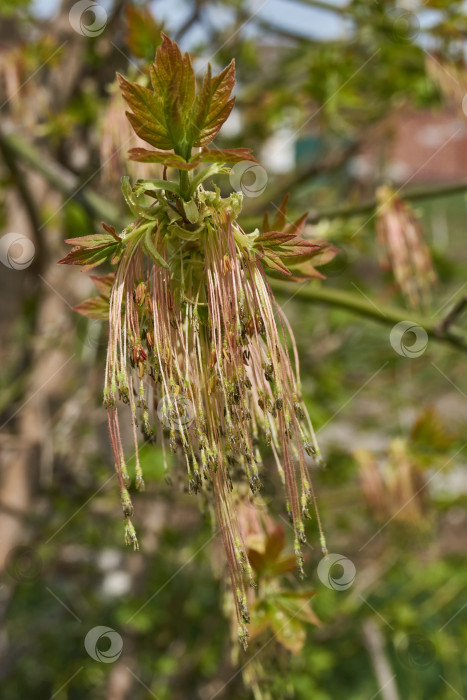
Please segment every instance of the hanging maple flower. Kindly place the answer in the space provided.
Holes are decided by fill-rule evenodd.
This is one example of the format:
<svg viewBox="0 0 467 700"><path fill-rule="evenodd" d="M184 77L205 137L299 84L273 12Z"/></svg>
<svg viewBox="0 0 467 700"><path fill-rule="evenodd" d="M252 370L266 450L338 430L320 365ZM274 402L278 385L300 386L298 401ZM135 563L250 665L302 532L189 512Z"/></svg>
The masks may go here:
<svg viewBox="0 0 467 700"><path fill-rule="evenodd" d="M285 199L271 229L266 216L262 231L244 232L237 221L243 199L239 192L223 198L215 184L212 191L202 186L208 177L228 171L224 164L254 159L249 149L207 149L233 108L234 62L213 78L209 67L198 92L189 54L182 55L177 45L164 35L150 71L152 89L119 77L123 94L132 111L126 114L138 136L153 146L153 150L139 148L130 150L131 159L178 169L180 180L140 180L132 187L127 176L122 179L123 194L135 220L118 235L113 227L104 225L105 233L70 240L74 247L61 263L83 265L86 270L109 260L116 274L93 278L102 295L79 305L81 313L110 320L104 394L125 522L126 542L138 547L129 492L130 482L120 433L118 401L129 405L136 453L135 487L144 489L143 476L137 455L139 425L146 439L159 441L166 461L167 449L180 454L186 472L185 481L189 493L202 493L214 506L226 554L237 613L239 638L245 647L249 617L245 584L256 585L239 525L234 498L237 483L246 479L253 494L260 489L264 473L260 444L269 444L285 491L286 508L295 534L295 554L300 571L304 570L300 545L306 541L304 520L309 517L308 504L316 505L309 471L310 461L321 462L320 451L302 398L298 372L298 355L289 324L274 297L265 275L266 270L300 280L320 275L313 266L330 260L336 251L326 243L302 239L305 217L287 224ZM143 194L155 200L149 207L141 203ZM294 364L289 356L287 337L292 343ZM326 545L317 513L322 549ZM210 164L193 176L193 171L204 163Z"/></svg>
<svg viewBox="0 0 467 700"><path fill-rule="evenodd" d="M397 285L411 307L419 309L426 308L430 305L431 297L431 287L436 283L436 274L434 270L431 255L425 241L422 226L407 203L402 201L390 187L384 186L377 190L378 205L376 227L379 242L385 252L385 256L382 261L382 267L392 269Z"/></svg>

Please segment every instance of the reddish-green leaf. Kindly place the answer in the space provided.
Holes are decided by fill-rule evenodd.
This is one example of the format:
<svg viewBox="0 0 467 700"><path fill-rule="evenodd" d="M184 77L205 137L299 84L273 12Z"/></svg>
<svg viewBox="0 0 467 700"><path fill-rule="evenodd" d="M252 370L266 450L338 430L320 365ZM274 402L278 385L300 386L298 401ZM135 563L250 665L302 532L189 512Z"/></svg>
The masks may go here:
<svg viewBox="0 0 467 700"><path fill-rule="evenodd" d="M186 162L182 156L177 155L170 151L155 150L151 150L143 148L134 148L129 150L130 159L134 161L150 163L159 163L165 166L176 168L182 170L193 170L200 162Z"/></svg>
<svg viewBox="0 0 467 700"><path fill-rule="evenodd" d="M331 261L339 251L339 250L326 241L315 239L313 242L315 248L302 255L292 256L287 259L287 265L296 265L312 260L315 267L324 265Z"/></svg>
<svg viewBox="0 0 467 700"><path fill-rule="evenodd" d="M270 269L281 273L287 275L291 274L287 267L283 264L279 256L271 251L268 251L268 253L264 255L263 260L262 258L263 263L267 265Z"/></svg>
<svg viewBox="0 0 467 700"><path fill-rule="evenodd" d="M275 605L291 617L317 626L321 626L321 622L311 607L308 601L318 592L314 591L303 592L287 591L282 591L273 597Z"/></svg>
<svg viewBox="0 0 467 700"><path fill-rule="evenodd" d="M111 233L99 233L65 240L67 243L75 245L65 257L58 261L58 264L64 264L85 266L84 269L91 269L109 259L115 260L123 249L123 245L120 238L116 235L115 230L111 227L104 225L107 230L111 230Z"/></svg>
<svg viewBox="0 0 467 700"><path fill-rule="evenodd" d="M116 234L116 231L114 226L106 224L105 222L101 222L103 227L115 240L119 242L122 240L121 237Z"/></svg>
<svg viewBox="0 0 467 700"><path fill-rule="evenodd" d="M270 569L271 573L276 576L291 572L296 571L297 567L297 563L295 555L291 555L280 559L276 561Z"/></svg>
<svg viewBox="0 0 467 700"><path fill-rule="evenodd" d="M109 298L111 291L115 278L115 273L111 273L104 275L90 275L90 278L102 296Z"/></svg>
<svg viewBox="0 0 467 700"><path fill-rule="evenodd" d="M75 246L65 257L58 261L58 264L63 264L84 266L83 270L88 270L101 264L110 258L113 258L117 252L118 243L114 243L110 245L99 246L92 248L83 248L79 246Z"/></svg>
<svg viewBox="0 0 467 700"><path fill-rule="evenodd" d="M171 137L166 125L165 113L162 98L149 89L138 84L128 81L121 75L117 74L121 90L124 98L132 110L132 112L125 112L128 118L137 135L142 139L157 148L166 149L171 149L173 145Z"/></svg>
<svg viewBox="0 0 467 700"><path fill-rule="evenodd" d="M196 81L189 54L182 54L177 44L162 33L162 43L157 49L155 61L149 68L152 89L128 81L119 75L121 90L131 110L127 116L138 136L158 149L167 150L172 149L189 162L192 147L203 147L212 141L231 112L235 100L231 96L235 81L235 65L233 61L219 75L212 77L209 65L200 89L196 93ZM224 151L207 149L193 158L193 163L212 162L237 162L243 160L255 160L248 149L228 149ZM169 165L169 161L157 160L158 156L133 151L132 158L146 162L159 162ZM180 169L190 169L185 165L172 159Z"/></svg>
<svg viewBox="0 0 467 700"><path fill-rule="evenodd" d="M136 57L151 60L155 53L156 49L161 42L160 32L162 27L157 23L152 14L147 8L131 5L127 5L126 10L126 21L128 29L126 40L127 45L130 50Z"/></svg>
<svg viewBox="0 0 467 700"><path fill-rule="evenodd" d="M273 614L269 616L270 623L276 639L279 643L291 652L295 654L299 654L303 647L306 637L306 630L299 620L290 616L282 609L276 609Z"/></svg>
<svg viewBox="0 0 467 700"><path fill-rule="evenodd" d="M126 114L138 136L157 148L167 150L172 148L178 153L189 157L192 148L187 134L191 127L192 110L195 98L195 78L190 58L187 53L182 56L179 46L162 33L162 43L157 49L155 61L150 67L152 90L136 83L132 83L119 75L120 86L124 97L133 112Z"/></svg>
<svg viewBox="0 0 467 700"><path fill-rule="evenodd" d="M286 195L279 208L273 222L273 230L269 230L269 218L266 214L263 220L262 234L255 239L255 247L264 264L268 267L274 276L287 275L290 281L302 281L313 278L323 278L324 276L314 268L329 262L337 254L338 250L325 241L315 239L309 240L302 237L302 233L306 222L306 213L293 222L287 221L287 209L288 195Z"/></svg>
<svg viewBox="0 0 467 700"><path fill-rule="evenodd" d="M284 244L292 240L296 237L294 233L285 233L277 231L269 231L269 232L260 234L257 238L255 242L269 247L272 246Z"/></svg>
<svg viewBox="0 0 467 700"><path fill-rule="evenodd" d="M285 546L286 542L285 537L285 529L279 524L274 530L268 532L266 540L265 551L265 556L268 561L273 562L277 560Z"/></svg>
<svg viewBox="0 0 467 700"><path fill-rule="evenodd" d="M289 196L289 194L286 194L276 214L272 225L274 229L282 232L287 222L287 207Z"/></svg>
<svg viewBox="0 0 467 700"><path fill-rule="evenodd" d="M106 321L109 317L109 300L101 296L97 296L88 299L73 307L73 310L88 318L95 320L101 320Z"/></svg>
<svg viewBox="0 0 467 700"><path fill-rule="evenodd" d="M213 149L203 148L203 150L198 154L192 157L191 161L198 163L221 162L233 162L250 161L257 162L256 158L252 155L251 149L246 148L230 149Z"/></svg>
<svg viewBox="0 0 467 700"><path fill-rule="evenodd" d="M213 140L228 117L233 107L235 99L230 97L232 91L235 84L235 63L233 60L221 73L211 78L211 68L209 64L200 92L197 96L194 108L192 133L194 146L205 146Z"/></svg>
<svg viewBox="0 0 467 700"><path fill-rule="evenodd" d="M106 245L115 243L116 241L113 235L108 233L97 233L68 239L64 242L83 248L92 248L101 247Z"/></svg>
<svg viewBox="0 0 467 700"><path fill-rule="evenodd" d="M189 55L185 53L183 57L176 43L170 40L166 35L162 34L163 40L162 44L157 50L155 63L150 68L151 81L154 91L159 97L162 103L166 127L172 141L172 146L176 152L182 151L185 155L189 155L191 151L191 141L188 136L195 97L196 86L194 73Z"/></svg>

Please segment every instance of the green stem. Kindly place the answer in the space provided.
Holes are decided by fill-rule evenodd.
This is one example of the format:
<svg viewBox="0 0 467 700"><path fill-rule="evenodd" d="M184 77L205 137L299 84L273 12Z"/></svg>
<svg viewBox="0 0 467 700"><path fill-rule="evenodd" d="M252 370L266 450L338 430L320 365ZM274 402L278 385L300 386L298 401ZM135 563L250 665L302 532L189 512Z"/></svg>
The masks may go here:
<svg viewBox="0 0 467 700"><path fill-rule="evenodd" d="M179 170L180 184L179 182L180 188L180 193L182 198L186 201L190 201L190 184L189 173L183 170Z"/></svg>
<svg viewBox="0 0 467 700"><path fill-rule="evenodd" d="M313 223L326 218L349 218L366 214L373 212L377 209L378 203L376 198L368 201L353 205L334 206L327 208L318 209L310 212L308 220ZM397 192L401 199L414 203L437 198L438 197L448 196L465 193L467 190L467 182L461 182L447 185L432 186Z"/></svg>
<svg viewBox="0 0 467 700"><path fill-rule="evenodd" d="M273 280L270 285L278 295L296 299L300 301L310 301L327 304L371 319L391 327L402 321L409 321L425 329L429 338L448 343L460 349L467 350L467 336L443 329L443 324L431 318L427 318L420 315L415 311L389 305L376 304L351 292L319 286L315 283L309 283L295 288L290 284Z"/></svg>

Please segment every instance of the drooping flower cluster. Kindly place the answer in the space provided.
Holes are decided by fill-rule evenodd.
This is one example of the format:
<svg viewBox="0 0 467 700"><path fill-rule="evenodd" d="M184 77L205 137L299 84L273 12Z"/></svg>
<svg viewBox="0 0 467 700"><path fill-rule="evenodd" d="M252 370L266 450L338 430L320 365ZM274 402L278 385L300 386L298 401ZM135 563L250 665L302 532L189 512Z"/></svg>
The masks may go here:
<svg viewBox="0 0 467 700"><path fill-rule="evenodd" d="M180 169L180 183L164 180L140 181L132 188L127 177L123 179L123 193L135 220L120 234L107 225L105 233L71 240L76 245L62 262L92 267L108 260L117 266L114 274L94 278L101 295L80 305L79 310L97 319L107 316L110 322L104 396L121 495L127 543L138 546L132 519L133 509L129 493L130 481L119 428L119 402L129 405L136 453L135 488L144 489L143 476L137 455L139 426L148 441L156 440L165 452L179 453L185 469L185 484L190 493L200 493L213 504L225 548L236 605L240 640L246 646L248 615L245 584L256 585L237 519L235 501L236 484L245 479L254 495L266 475L260 449L271 449L285 493L286 508L293 527L298 568L303 571L302 545L306 540L305 525L310 503L316 508L309 467L322 459L301 394L297 351L288 321L274 298L265 274L266 269L297 279L320 275L313 266L330 260L336 251L327 244L302 238L305 217L287 224L285 200L271 228L266 217L262 229L247 234L236 221L243 201L240 192L223 199L218 188L204 189L203 182L215 173L225 172L224 163L253 158L247 149L223 151L205 148L231 111L232 66L212 79L209 70L198 96L191 89L191 63L166 36L151 69L154 91L122 79L124 95L132 109L131 122L138 134L155 146L172 144L174 152L137 149L132 157ZM190 115L184 132L176 113L181 107ZM214 163L192 179L190 171L204 161ZM204 149L191 157L192 143ZM323 550L326 545L317 514ZM155 201L145 206L142 197ZM182 130L174 136L174 125Z"/></svg>
<svg viewBox="0 0 467 700"><path fill-rule="evenodd" d="M431 300L431 289L436 281L436 277L429 249L425 241L423 231L420 223L408 204L402 201L390 187L385 186L378 188L377 195L378 205L376 225L378 240L384 251L382 266L392 269L397 285L411 307L420 309L428 307Z"/></svg>

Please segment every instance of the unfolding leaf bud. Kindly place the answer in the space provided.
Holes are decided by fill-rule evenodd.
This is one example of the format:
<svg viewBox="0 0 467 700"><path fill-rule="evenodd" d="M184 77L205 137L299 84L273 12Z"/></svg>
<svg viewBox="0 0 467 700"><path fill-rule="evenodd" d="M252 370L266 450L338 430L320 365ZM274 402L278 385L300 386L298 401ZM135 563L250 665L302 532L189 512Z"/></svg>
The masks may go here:
<svg viewBox="0 0 467 700"><path fill-rule="evenodd" d="M104 389L103 400L103 404L106 409L116 408L116 402L115 393L112 393L112 389L110 389L106 386Z"/></svg>
<svg viewBox="0 0 467 700"><path fill-rule="evenodd" d="M128 386L124 385L119 385L119 390L118 388L119 393L119 397L121 401L125 404L129 404L129 391Z"/></svg>
<svg viewBox="0 0 467 700"><path fill-rule="evenodd" d="M121 491L121 501L123 512L125 517L131 517L134 511L130 496L128 491L125 486Z"/></svg>
<svg viewBox="0 0 467 700"><path fill-rule="evenodd" d="M305 417L305 413L302 407L299 403L295 403L294 405L294 409L297 417L301 420L303 420Z"/></svg>
<svg viewBox="0 0 467 700"><path fill-rule="evenodd" d="M139 391L137 405L140 408L147 410L147 403L145 397L145 392L144 385L142 381L140 381ZM141 376L140 379L142 379Z"/></svg>
<svg viewBox="0 0 467 700"><path fill-rule="evenodd" d="M238 607L239 611L244 623L246 624L250 623L250 616L248 611L246 597L241 593L239 589L237 589L237 599Z"/></svg>
<svg viewBox="0 0 467 700"><path fill-rule="evenodd" d="M128 488L130 486L131 480L125 462L122 462L120 468L123 480L124 485Z"/></svg>
<svg viewBox="0 0 467 700"><path fill-rule="evenodd" d="M247 559L245 553L241 544L240 540L237 538L235 541L235 554L237 561L242 567L242 569L246 570L245 567L247 563Z"/></svg>
<svg viewBox="0 0 467 700"><path fill-rule="evenodd" d="M272 382L274 378L274 369L272 363L264 363L263 365L264 373L265 377L268 382Z"/></svg>
<svg viewBox="0 0 467 700"><path fill-rule="evenodd" d="M304 561L300 546L299 540L295 538L294 545L294 551L299 572L300 578L304 578L305 576L304 568L303 567Z"/></svg>
<svg viewBox="0 0 467 700"><path fill-rule="evenodd" d="M139 546L137 538L135 529L130 519L126 517L125 522L125 543L128 545L132 545L135 551L139 550Z"/></svg>
<svg viewBox="0 0 467 700"><path fill-rule="evenodd" d="M143 434L147 441L148 440L152 440L153 436L153 431L149 422L149 415L147 410L146 409L143 413L142 426L142 430Z"/></svg>
<svg viewBox="0 0 467 700"><path fill-rule="evenodd" d="M310 515L307 505L308 507L308 499L305 493L302 493L301 498L301 510L302 516L306 519L310 519Z"/></svg>
<svg viewBox="0 0 467 700"><path fill-rule="evenodd" d="M248 647L248 643L247 641L249 636L248 631L245 625L239 625L238 628L238 638L244 650L245 651L246 651Z"/></svg>
<svg viewBox="0 0 467 700"><path fill-rule="evenodd" d="M253 494L257 492L261 489L262 486L258 473L253 473L249 478L249 482L250 488Z"/></svg>
<svg viewBox="0 0 467 700"><path fill-rule="evenodd" d="M325 538L324 535L321 535L320 538L320 545L324 556L328 556L328 551Z"/></svg>
<svg viewBox="0 0 467 700"><path fill-rule="evenodd" d="M245 573L248 579L249 585L251 587L257 589L258 585L254 577L253 571L250 563L247 560L247 563L245 567Z"/></svg>
<svg viewBox="0 0 467 700"><path fill-rule="evenodd" d="M145 483L143 477L141 466L138 463L135 470L135 486L138 491L144 491L145 489Z"/></svg>
<svg viewBox="0 0 467 700"><path fill-rule="evenodd" d="M147 293L147 286L145 282L140 282L135 289L133 293L133 298L136 304L140 305L141 306L144 300Z"/></svg>
<svg viewBox="0 0 467 700"><path fill-rule="evenodd" d="M298 539L301 544L305 544L307 540L305 532L303 523L299 522L297 525L297 531Z"/></svg>

